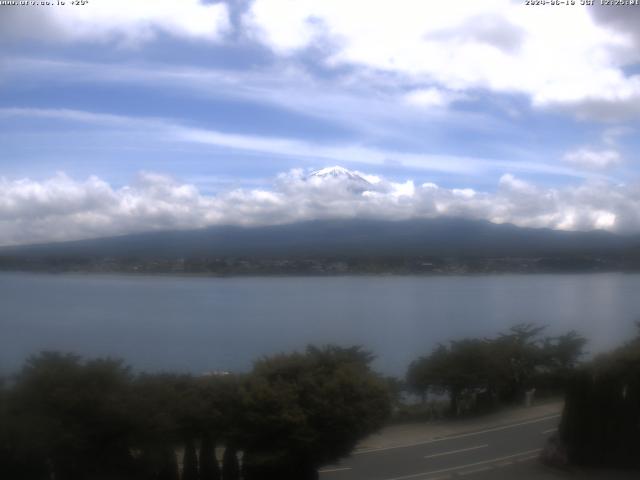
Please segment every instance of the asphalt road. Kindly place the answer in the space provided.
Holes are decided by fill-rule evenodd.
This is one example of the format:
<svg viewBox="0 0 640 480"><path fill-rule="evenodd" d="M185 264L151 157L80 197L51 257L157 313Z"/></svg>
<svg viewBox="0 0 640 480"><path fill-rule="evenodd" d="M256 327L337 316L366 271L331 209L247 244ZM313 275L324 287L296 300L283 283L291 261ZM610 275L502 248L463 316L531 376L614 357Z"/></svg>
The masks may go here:
<svg viewBox="0 0 640 480"><path fill-rule="evenodd" d="M444 480L464 477L475 480L493 478L518 478L522 480L539 477L539 472L528 475L533 469L524 467L528 464L537 468L536 461L547 437L556 430L560 415L552 415L543 418L528 420L508 425L504 425L403 446L360 451L336 465L328 466L320 470L320 480Z"/></svg>

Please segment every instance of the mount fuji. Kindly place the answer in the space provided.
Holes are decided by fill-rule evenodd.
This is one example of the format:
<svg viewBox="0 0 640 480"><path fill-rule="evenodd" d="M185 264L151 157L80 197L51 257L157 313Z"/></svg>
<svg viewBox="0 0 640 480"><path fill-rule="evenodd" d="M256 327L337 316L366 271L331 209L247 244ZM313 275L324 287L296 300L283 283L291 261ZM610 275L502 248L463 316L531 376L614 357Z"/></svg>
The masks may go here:
<svg viewBox="0 0 640 480"><path fill-rule="evenodd" d="M307 177L307 180L314 181L336 181L345 182L359 190L365 190L373 188L373 184L367 180L357 172L349 170L340 166L332 166L311 172Z"/></svg>

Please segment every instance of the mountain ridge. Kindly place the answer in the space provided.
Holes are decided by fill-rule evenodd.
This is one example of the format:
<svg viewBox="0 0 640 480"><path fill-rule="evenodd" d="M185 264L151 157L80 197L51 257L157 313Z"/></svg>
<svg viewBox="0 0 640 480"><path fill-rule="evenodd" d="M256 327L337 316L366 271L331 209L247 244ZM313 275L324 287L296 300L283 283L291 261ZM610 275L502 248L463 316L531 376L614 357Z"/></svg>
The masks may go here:
<svg viewBox="0 0 640 480"><path fill-rule="evenodd" d="M600 230L581 232L517 227L511 224L496 224L482 220L471 220L452 217L442 217L433 219L391 220L358 219L332 220L318 220L267 226L239 226L225 225L193 230L166 230L84 240L16 246L0 247L0 256L64 256L132 256L170 258L201 256L325 256L362 255L409 256L458 255L478 257L523 255L527 256L585 254L610 254L640 245L640 237L620 235Z"/></svg>

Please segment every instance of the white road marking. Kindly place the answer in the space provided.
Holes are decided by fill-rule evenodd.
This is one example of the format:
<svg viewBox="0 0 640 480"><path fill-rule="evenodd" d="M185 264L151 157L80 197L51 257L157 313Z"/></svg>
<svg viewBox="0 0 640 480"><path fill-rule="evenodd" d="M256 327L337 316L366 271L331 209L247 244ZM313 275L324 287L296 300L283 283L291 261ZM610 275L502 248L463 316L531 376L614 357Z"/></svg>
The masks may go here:
<svg viewBox="0 0 640 480"><path fill-rule="evenodd" d="M481 472L490 470L492 468L489 464L489 466L483 466L479 467L469 470L458 472L458 475L463 476Z"/></svg>
<svg viewBox="0 0 640 480"><path fill-rule="evenodd" d="M408 479L428 476L448 472L474 467L482 465L491 464L508 459L539 452L543 449L535 449L533 450L529 450L506 456L500 457L478 462L441 469L402 476L385 479L386 480L404 480Z"/></svg>
<svg viewBox="0 0 640 480"><path fill-rule="evenodd" d="M540 433L543 434L543 435L551 433L557 431L557 428L553 428L551 429L545 430Z"/></svg>
<svg viewBox="0 0 640 480"><path fill-rule="evenodd" d="M334 468L319 470L318 474L319 473L329 473L341 471L347 471L353 469L350 467L342 467L338 468Z"/></svg>
<svg viewBox="0 0 640 480"><path fill-rule="evenodd" d="M402 448L406 448L416 446L430 444L438 442L453 440L498 431L541 422L560 417L560 414L556 414L514 424L511 424L463 434L455 435L406 444L398 445L387 447L375 448L353 452L352 455L360 455Z"/></svg>
<svg viewBox="0 0 640 480"><path fill-rule="evenodd" d="M515 461L519 462L523 462L538 458L538 457L537 453L536 455L530 455L525 457L519 458Z"/></svg>
<svg viewBox="0 0 640 480"><path fill-rule="evenodd" d="M468 451L475 450L488 447L488 444L485 444L481 445L467 448L450 451L428 455L423 458L427 459L437 457L454 454Z"/></svg>

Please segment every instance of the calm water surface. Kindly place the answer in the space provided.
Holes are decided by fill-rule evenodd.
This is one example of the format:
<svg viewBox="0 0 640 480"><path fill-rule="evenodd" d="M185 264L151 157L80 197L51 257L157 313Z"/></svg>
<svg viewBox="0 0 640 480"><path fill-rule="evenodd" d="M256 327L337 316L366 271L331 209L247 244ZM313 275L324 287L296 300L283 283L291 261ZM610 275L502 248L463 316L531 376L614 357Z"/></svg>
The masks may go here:
<svg viewBox="0 0 640 480"><path fill-rule="evenodd" d="M492 335L522 321L549 325L549 334L575 329L589 338L592 353L613 347L633 335L633 322L640 318L640 275L620 274L562 275L511 275L428 277L201 278L108 275L0 273L0 371L14 371L28 355L44 349L64 350L92 356L105 355L121 357L137 369L201 372L216 370L244 371L261 355L302 348L309 343L361 344L377 353L376 369L388 374L403 374L407 364L439 342L466 336Z"/></svg>

